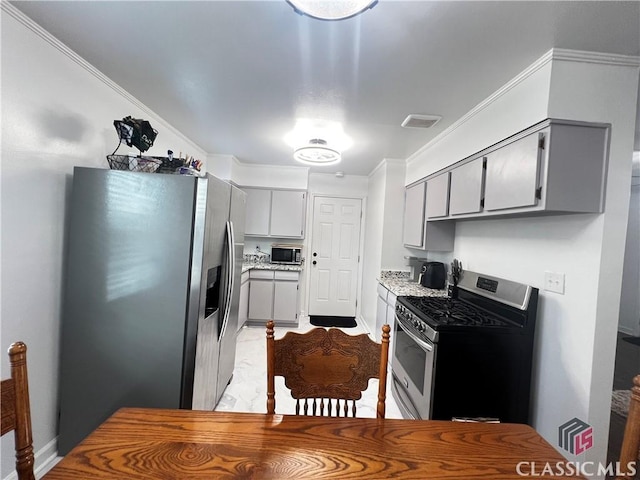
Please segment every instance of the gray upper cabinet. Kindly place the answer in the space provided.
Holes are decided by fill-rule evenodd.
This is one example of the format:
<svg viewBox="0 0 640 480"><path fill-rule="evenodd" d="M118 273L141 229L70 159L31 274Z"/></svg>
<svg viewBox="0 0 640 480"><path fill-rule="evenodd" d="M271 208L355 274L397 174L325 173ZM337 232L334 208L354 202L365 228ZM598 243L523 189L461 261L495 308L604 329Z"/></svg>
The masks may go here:
<svg viewBox="0 0 640 480"><path fill-rule="evenodd" d="M435 222L426 220L425 198L429 187L426 182L422 182L407 187L405 191L404 228L403 234L404 244L407 247L433 251L453 251L455 228L454 222ZM448 174L447 176L447 188L448 190Z"/></svg>
<svg viewBox="0 0 640 480"><path fill-rule="evenodd" d="M451 216L462 214L475 213L482 211L483 206L484 184L484 157L480 157L451 170L451 177L450 196L449 211Z"/></svg>
<svg viewBox="0 0 640 480"><path fill-rule="evenodd" d="M489 210L497 210L535 206L538 201L537 191L539 183L540 162L542 149L538 148L544 140L544 133L536 133L517 140L492 152L487 155L487 161L484 209Z"/></svg>
<svg viewBox="0 0 640 480"><path fill-rule="evenodd" d="M269 231L271 207L271 190L262 189L246 188L242 187L242 190L247 194L246 203L245 235L265 236L269 236Z"/></svg>
<svg viewBox="0 0 640 480"><path fill-rule="evenodd" d="M470 218L504 215L516 216L558 213L598 213L603 212L610 125L563 120L548 119L450 166L449 172L451 176L449 198L449 212L446 216L427 215L432 223L447 219ZM443 173L426 178L428 198L430 182L440 179Z"/></svg>
<svg viewBox="0 0 640 480"><path fill-rule="evenodd" d="M406 188L405 193L404 220L403 237L404 245L410 247L419 248L423 248L424 234L425 210L425 181Z"/></svg>
<svg viewBox="0 0 640 480"><path fill-rule="evenodd" d="M245 236L253 236L287 238L304 238L305 217L306 209L306 191L276 190L256 188L241 187L247 194Z"/></svg>
<svg viewBox="0 0 640 480"><path fill-rule="evenodd" d="M429 179L426 183L426 218L429 219L445 217L449 214L449 198L450 176L450 172L445 172Z"/></svg>
<svg viewBox="0 0 640 480"><path fill-rule="evenodd" d="M280 237L304 238L304 227L306 204L306 192L296 191L272 190L271 215L270 236Z"/></svg>

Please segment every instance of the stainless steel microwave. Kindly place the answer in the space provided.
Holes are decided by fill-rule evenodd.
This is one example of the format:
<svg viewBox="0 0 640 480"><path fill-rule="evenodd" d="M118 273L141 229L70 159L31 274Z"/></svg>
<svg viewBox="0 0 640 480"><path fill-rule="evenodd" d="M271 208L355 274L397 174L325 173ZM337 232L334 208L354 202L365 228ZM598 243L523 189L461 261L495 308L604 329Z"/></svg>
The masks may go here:
<svg viewBox="0 0 640 480"><path fill-rule="evenodd" d="M294 264L296 265L301 264L302 260L301 253L301 245L296 245L274 244L273 243L271 253L271 263L288 264Z"/></svg>

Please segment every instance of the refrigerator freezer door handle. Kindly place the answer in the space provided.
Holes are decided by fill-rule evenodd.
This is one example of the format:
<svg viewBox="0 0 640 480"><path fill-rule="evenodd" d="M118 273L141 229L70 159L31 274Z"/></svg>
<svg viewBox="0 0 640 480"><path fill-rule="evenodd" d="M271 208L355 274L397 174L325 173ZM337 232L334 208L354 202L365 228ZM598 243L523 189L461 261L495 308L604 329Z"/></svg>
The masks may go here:
<svg viewBox="0 0 640 480"><path fill-rule="evenodd" d="M225 297L225 307L223 321L220 336L221 339L225 333L229 321L233 289L235 260L234 249L234 238L233 223L229 220L227 223L227 246L228 250L227 257L228 272L227 287L227 291Z"/></svg>

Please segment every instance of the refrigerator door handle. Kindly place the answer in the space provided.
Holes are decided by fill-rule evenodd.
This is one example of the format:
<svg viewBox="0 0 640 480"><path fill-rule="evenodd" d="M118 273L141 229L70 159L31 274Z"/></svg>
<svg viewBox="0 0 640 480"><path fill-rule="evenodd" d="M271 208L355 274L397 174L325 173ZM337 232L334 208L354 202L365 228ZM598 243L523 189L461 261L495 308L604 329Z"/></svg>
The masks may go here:
<svg viewBox="0 0 640 480"><path fill-rule="evenodd" d="M234 249L234 238L233 224L231 221L227 221L227 247L228 251L227 258L227 273L228 277L226 282L227 286L227 291L225 297L225 308L221 331L220 332L220 338L222 338L225 333L229 321L233 289L235 260Z"/></svg>

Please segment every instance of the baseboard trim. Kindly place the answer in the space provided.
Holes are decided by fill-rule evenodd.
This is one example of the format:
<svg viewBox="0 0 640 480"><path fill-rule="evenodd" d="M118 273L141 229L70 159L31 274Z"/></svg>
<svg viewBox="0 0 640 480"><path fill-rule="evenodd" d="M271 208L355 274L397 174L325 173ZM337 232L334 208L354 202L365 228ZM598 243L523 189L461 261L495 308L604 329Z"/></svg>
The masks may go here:
<svg viewBox="0 0 640 480"><path fill-rule="evenodd" d="M41 478L45 474L56 464L60 461L62 457L59 457L57 451L57 436L34 454L34 472L37 479ZM17 473L14 471L2 480L17 480Z"/></svg>
<svg viewBox="0 0 640 480"><path fill-rule="evenodd" d="M360 327L372 338L375 339L375 337L372 333L372 332L368 324L362 315L357 316L357 322Z"/></svg>

